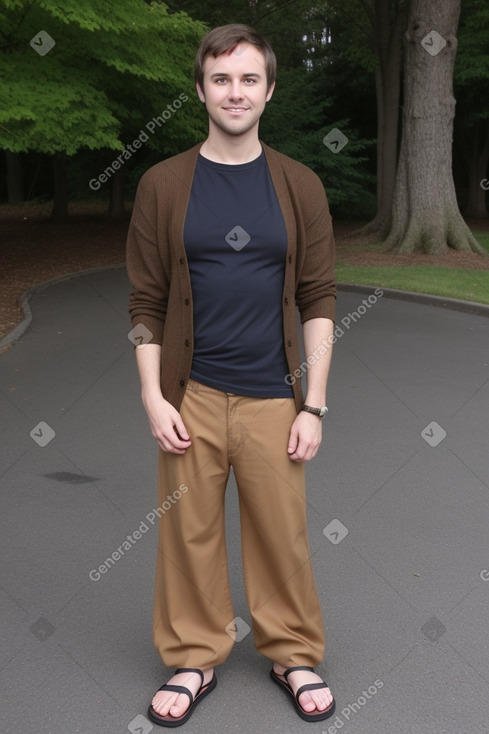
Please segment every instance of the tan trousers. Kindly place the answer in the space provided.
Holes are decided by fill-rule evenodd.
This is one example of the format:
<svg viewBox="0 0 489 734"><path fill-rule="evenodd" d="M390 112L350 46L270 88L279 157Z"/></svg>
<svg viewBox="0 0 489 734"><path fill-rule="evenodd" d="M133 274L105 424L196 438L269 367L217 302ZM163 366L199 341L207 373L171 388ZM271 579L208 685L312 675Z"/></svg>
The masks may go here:
<svg viewBox="0 0 489 734"><path fill-rule="evenodd" d="M239 622L234 635L232 621L235 616L230 596L226 548L224 498L231 465L238 485L244 580L256 648L264 656L285 666L317 665L324 655L324 638L320 608L311 566L306 523L304 464L291 461L287 454L289 431L296 415L293 399L263 399L232 395L190 380L180 410L182 418L193 444L183 456L159 451L159 530L153 631L156 648L167 666L209 668L224 662L242 631Z"/></svg>

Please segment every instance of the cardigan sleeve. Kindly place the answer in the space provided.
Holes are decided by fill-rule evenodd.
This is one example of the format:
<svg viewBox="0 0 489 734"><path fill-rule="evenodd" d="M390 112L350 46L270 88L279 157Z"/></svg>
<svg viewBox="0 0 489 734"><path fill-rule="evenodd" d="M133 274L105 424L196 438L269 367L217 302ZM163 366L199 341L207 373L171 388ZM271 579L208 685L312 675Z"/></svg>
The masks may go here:
<svg viewBox="0 0 489 734"><path fill-rule="evenodd" d="M126 268L132 288L129 297L129 311L133 329L142 324L150 333L144 332L144 342L162 344L168 302L169 286L169 279L162 262L157 240L156 225L158 209L155 184L149 170L139 182L127 237L126 258Z"/></svg>
<svg viewBox="0 0 489 734"><path fill-rule="evenodd" d="M334 271L335 248L331 217L325 191L322 182L316 174L308 168L307 174L303 175L298 183L298 194L303 217L301 237L303 242L299 275L296 291L296 302L300 313L301 323L313 318L324 317L334 321L337 289Z"/></svg>

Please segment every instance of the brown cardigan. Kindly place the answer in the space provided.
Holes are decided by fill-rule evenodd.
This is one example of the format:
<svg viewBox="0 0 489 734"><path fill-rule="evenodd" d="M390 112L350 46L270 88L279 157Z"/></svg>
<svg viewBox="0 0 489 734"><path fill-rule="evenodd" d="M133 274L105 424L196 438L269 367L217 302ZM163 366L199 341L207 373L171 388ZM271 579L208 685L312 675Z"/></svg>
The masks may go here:
<svg viewBox="0 0 489 734"><path fill-rule="evenodd" d="M183 239L184 222L200 143L189 150L153 166L142 177L138 187L127 240L127 272L133 288L129 298L129 310L133 328L141 323L151 332L152 338L143 341L162 345L161 372L162 395L179 411L191 369L193 349L193 305L190 276ZM336 292L334 273L334 245L331 218L323 185L317 175L306 166L274 150L262 143L272 179L284 217L288 240L283 295L283 320L284 342L290 375L299 368L300 356L295 314L295 304L299 308L301 323L313 318L323 317L334 320ZM293 387L297 411L301 408L303 399L300 380L296 380Z"/></svg>

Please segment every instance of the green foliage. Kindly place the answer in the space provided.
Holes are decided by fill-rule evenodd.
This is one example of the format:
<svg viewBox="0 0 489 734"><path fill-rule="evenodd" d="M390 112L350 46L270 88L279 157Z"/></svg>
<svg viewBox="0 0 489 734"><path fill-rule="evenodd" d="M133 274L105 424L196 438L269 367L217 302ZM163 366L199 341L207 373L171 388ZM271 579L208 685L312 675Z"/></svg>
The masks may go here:
<svg viewBox="0 0 489 734"><path fill-rule="evenodd" d="M0 24L3 40L0 49L3 75L0 80L0 146L14 152L34 150L46 153L64 151L70 155L81 149L99 149L124 150L126 139L134 136L141 127L182 93L193 94L192 62L196 47L206 28L183 13L169 14L165 5L158 3L147 4L142 0L62 0L40 0L35 4L28 0L0 0ZM178 112L178 125L167 125L165 129L165 150L175 152L181 137L196 139L203 131L184 104ZM44 55L39 55L30 44L31 39L38 38L42 30L55 40L55 46Z"/></svg>
<svg viewBox="0 0 489 734"><path fill-rule="evenodd" d="M376 141L360 139L353 125L346 119L338 120L331 117L331 103L323 91L323 74L319 71L309 71L302 68L280 72L276 88L260 123L260 137L269 145L312 168L321 178L327 191L334 217L359 218L370 216L376 204L371 191L375 180L365 167L366 158L361 154L368 148L373 146ZM323 143L324 137L334 128L339 129L349 140L340 152L334 152Z"/></svg>
<svg viewBox="0 0 489 734"><path fill-rule="evenodd" d="M269 39L277 57L278 71L276 90L260 122L260 137L264 142L311 167L323 179L334 215L368 217L375 211L374 178L368 171L366 151L373 151L374 142L358 132L358 122L349 120L358 114L359 101L375 93L371 72L373 55L365 47L367 34L359 19L357 0L347 0L347 8L325 0L311 4L310 0L256 0L252 3L241 0L230 0L225 6L208 0L168 0L172 10L184 10L193 17L201 19L212 27L233 22L250 24ZM349 139L348 145L339 153L332 153L321 141L333 127L339 128ZM365 102L367 110L360 120L371 118L372 100ZM368 128L369 138L374 137L375 121Z"/></svg>
<svg viewBox="0 0 489 734"><path fill-rule="evenodd" d="M229 0L225 5L208 0L171 0L167 3L133 0L0 0L1 55L0 100L0 146L14 152L31 151L49 154L65 150L71 157L68 161L73 196L93 195L86 182L99 174L133 141L150 121L184 92L189 98L162 127L156 127L142 147L124 166L129 198L141 173L154 163L187 148L206 136L207 128L205 109L197 100L193 82L193 61L199 41L209 27L232 22L248 23L269 37L278 59L278 86L260 126L262 140L313 168L324 181L335 216L368 217L372 213L374 182L369 171L374 163L375 113L372 52L368 40L368 25L355 0L320 0L312 6L309 0ZM322 142L325 135L337 126L350 140L342 151L334 155ZM57 43L45 56L39 56L29 43L44 29ZM108 185L95 195L108 195Z"/></svg>
<svg viewBox="0 0 489 734"><path fill-rule="evenodd" d="M323 0L314 5L309 11L308 16L311 26L316 28L315 34L307 33L307 45L310 57L317 64L329 67L336 65L335 75L349 87L358 80L359 74L364 80L374 73L377 62L374 50L374 41L371 23L365 13L365 6L369 6L372 13L374 4L372 0L364 2L360 0ZM329 39L329 43L320 43L325 34ZM323 29L322 33L317 29Z"/></svg>
<svg viewBox="0 0 489 734"><path fill-rule="evenodd" d="M458 45L455 72L455 83L460 87L486 82L485 88L487 92L487 80L489 80L489 3L485 0L463 0L461 10L458 37Z"/></svg>
<svg viewBox="0 0 489 734"><path fill-rule="evenodd" d="M463 0L458 33L458 45L454 77L454 89L457 102L457 113L468 127L478 119L489 118L489 106L487 95L489 76L489 4L484 0Z"/></svg>

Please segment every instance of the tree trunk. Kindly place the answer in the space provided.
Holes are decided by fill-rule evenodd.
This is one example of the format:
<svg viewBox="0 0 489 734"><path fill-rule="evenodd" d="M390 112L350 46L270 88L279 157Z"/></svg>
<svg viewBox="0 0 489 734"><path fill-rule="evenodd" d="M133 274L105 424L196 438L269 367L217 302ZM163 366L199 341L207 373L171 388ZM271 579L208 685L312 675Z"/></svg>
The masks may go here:
<svg viewBox="0 0 489 734"><path fill-rule="evenodd" d="M68 183L66 165L66 153L62 151L55 153L53 161L54 181L54 197L53 208L51 213L50 220L55 223L66 221L68 218Z"/></svg>
<svg viewBox="0 0 489 734"><path fill-rule="evenodd" d="M37 160L35 169L34 174L30 176L30 181L28 177L28 188L27 192L26 201L30 201L36 188L36 187L43 161L44 155L38 152L37 156Z"/></svg>
<svg viewBox="0 0 489 734"><path fill-rule="evenodd" d="M453 95L453 75L457 46L456 35L460 11L460 0L411 0L405 48L404 99L402 142L392 212L392 227L385 244L397 253L411 253L419 249L428 254L446 254L449 247L461 251L485 252L472 234L461 216L456 198L452 167L452 145L455 102Z"/></svg>
<svg viewBox="0 0 489 734"><path fill-rule="evenodd" d="M126 213L124 206L124 170L122 167L114 172L111 183L109 209L109 217L112 219L125 219Z"/></svg>
<svg viewBox="0 0 489 734"><path fill-rule="evenodd" d="M375 0L374 9L362 3L373 26L374 45L378 63L376 71L377 123L377 214L372 221L352 234L359 236L374 234L382 239L390 232L392 203L398 159L400 99L402 62L402 38L407 22L407 6L404 0L400 1L395 9L395 16L392 18L392 5L390 0Z"/></svg>
<svg viewBox="0 0 489 734"><path fill-rule="evenodd" d="M23 175L22 158L20 153L16 153L6 150L5 152L7 168L7 181L8 203L13 205L21 203L24 201L24 184Z"/></svg>
<svg viewBox="0 0 489 734"><path fill-rule="evenodd" d="M489 182L487 176L489 157L489 121L478 118L475 123L469 144L471 149L468 159L469 165L469 182L468 201L465 213L465 217L477 219L484 219L488 217L488 211L486 203L486 195L489 188ZM480 143L481 136L484 140L481 150Z"/></svg>

